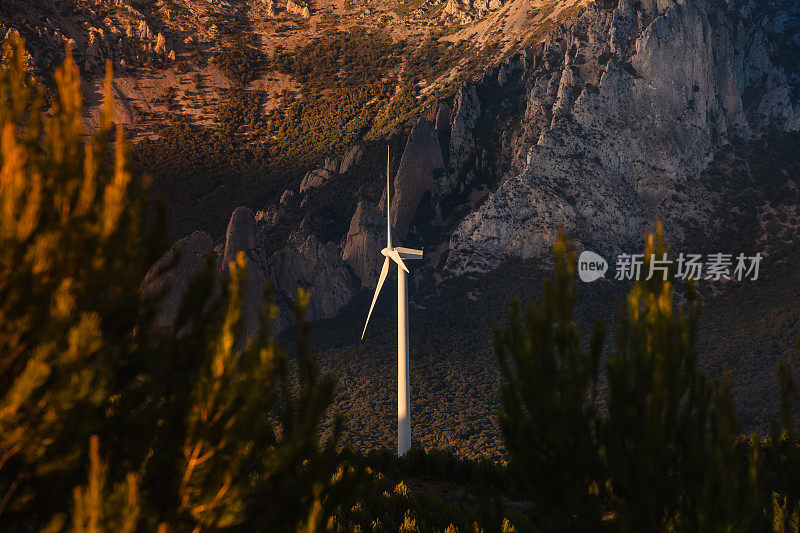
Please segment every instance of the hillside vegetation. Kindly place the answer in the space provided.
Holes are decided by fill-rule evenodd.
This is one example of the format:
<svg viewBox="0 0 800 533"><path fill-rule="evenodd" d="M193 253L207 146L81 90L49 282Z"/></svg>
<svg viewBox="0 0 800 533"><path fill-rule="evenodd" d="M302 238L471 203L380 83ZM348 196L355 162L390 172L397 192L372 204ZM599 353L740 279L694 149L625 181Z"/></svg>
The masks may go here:
<svg viewBox="0 0 800 533"><path fill-rule="evenodd" d="M277 200L284 191L297 185L305 172L330 156L337 156L357 141L381 138L402 130L415 113L436 98L452 95L461 81L477 75L525 45L544 38L546 30L573 16L585 0L499 2L488 12L466 3L449 15L441 2L370 2L366 0L310 3L308 16L288 11L286 2L208 2L204 0L159 0L152 2L77 0L68 6L52 0L34 4L20 0L9 0L0 7L0 35L18 34L28 40L31 72L49 92L52 88L51 72L63 60L65 45L70 42L86 83L82 88L87 98L84 113L90 125L97 126L101 103L103 63L110 58L117 74L112 91L119 97L114 119L125 126L136 147L135 156L138 168L154 178L153 195L168 202L173 237L179 238L195 230L206 230L218 238L225 230L226 217L240 204L259 208Z"/></svg>
<svg viewBox="0 0 800 533"><path fill-rule="evenodd" d="M428 100L422 95L419 82L426 80L431 83L468 55L465 45L440 44L432 37L419 48L409 44L398 44L383 30L370 30L357 26L345 31L331 30L296 50L275 52L268 63L268 67L297 81L299 94L286 91L280 93L277 106L264 107L271 95L263 90L248 88L248 80L235 73L231 89L217 89L218 102L211 126L199 125L179 106L165 105L167 124L153 124L154 138L143 138L137 145L136 158L142 171L155 177L155 191L165 196L174 219L176 237L198 228L220 235L230 213L239 205L263 206L286 190L295 188L303 174L328 157L338 155L359 141L388 135L419 111ZM253 75L264 60L244 44L238 51L225 52L217 63ZM471 73L491 59L491 49L470 56ZM449 83L445 91L454 91L457 79Z"/></svg>

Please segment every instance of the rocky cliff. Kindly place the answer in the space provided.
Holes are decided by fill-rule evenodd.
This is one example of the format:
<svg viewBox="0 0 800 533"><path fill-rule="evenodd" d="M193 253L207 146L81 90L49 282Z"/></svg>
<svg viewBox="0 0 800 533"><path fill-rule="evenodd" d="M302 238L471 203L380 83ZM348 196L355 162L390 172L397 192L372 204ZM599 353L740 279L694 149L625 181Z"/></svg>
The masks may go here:
<svg viewBox="0 0 800 533"><path fill-rule="evenodd" d="M426 248L426 262L416 273L446 277L489 272L511 258L542 258L561 226L573 234L580 246L610 253L634 249L657 215L663 218L672 243L680 242L690 230L707 225L722 198L701 176L711 161L732 144L771 132L800 130L800 31L800 6L788 1L760 2L737 0L621 0L615 6L606 1L585 6L572 23L558 27L542 43L512 55L473 80L463 83L452 97L438 101L408 123L408 129L392 137L392 223L396 240ZM362 289L374 286L384 244L385 144L365 141L306 175L299 187L256 214L235 212L230 225L239 227L238 217L247 217L248 236L236 240L235 248L246 250L261 278L273 282L283 309L278 326L288 325L291 293L297 285L313 288L311 319L332 317ZM276 247L268 237L286 220L294 220L288 239ZM330 212L336 208L340 223L331 222ZM225 255L233 237L229 226ZM261 281L253 283L253 290L261 291ZM292 210L303 215L291 219Z"/></svg>
<svg viewBox="0 0 800 533"><path fill-rule="evenodd" d="M529 145L524 170L502 182L483 204L459 223L450 240L447 269L454 274L492 269L509 256L541 257L561 224L585 245L614 252L638 239L657 214L679 241L685 228L705 222L716 198L696 181L721 148L737 138L746 139L771 129L796 130L800 125L797 92L797 72L775 63L778 43L771 41L764 28L772 19L788 19L790 13L780 10L767 15L752 3L724 3L695 0L634 3L624 0L613 10L592 6L559 36L533 52L521 79L527 91L520 142Z"/></svg>

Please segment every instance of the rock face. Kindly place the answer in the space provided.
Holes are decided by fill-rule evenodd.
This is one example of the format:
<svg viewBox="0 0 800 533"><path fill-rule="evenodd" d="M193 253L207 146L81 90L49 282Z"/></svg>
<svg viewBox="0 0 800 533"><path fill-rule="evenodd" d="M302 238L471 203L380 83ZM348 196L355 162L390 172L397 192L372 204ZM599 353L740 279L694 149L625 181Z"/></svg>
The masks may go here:
<svg viewBox="0 0 800 533"><path fill-rule="evenodd" d="M297 287L303 287L311 291L311 297L307 319L316 320L333 316L356 294L355 282L342 261L338 247L332 242L322 243L311 234L298 247L291 247L273 255L264 262L263 267L266 277L273 282L277 300L280 305L279 315L276 321L276 329L282 329L292 323L291 307L290 303L294 300L294 292Z"/></svg>
<svg viewBox="0 0 800 533"><path fill-rule="evenodd" d="M157 263L148 274L143 283L145 295L153 296L166 291L160 303L158 318L159 323L163 325L170 325L174 323L178 310L190 280L195 276L206 266L208 259L214 252L214 245L211 237L208 233L197 231L177 241L167 253Z"/></svg>
<svg viewBox="0 0 800 533"><path fill-rule="evenodd" d="M361 287L372 287L378 282L380 251L385 245L385 214L375 205L369 203L362 198L358 203L345 239L342 255L343 260L360 280Z"/></svg>
<svg viewBox="0 0 800 533"><path fill-rule="evenodd" d="M248 260L245 305L243 317L243 337L248 337L258 331L260 310L263 303L264 282L268 279L272 286L275 298L279 306L279 313L274 326L279 332L293 322L292 308L296 290L299 286L312 292L307 318L313 320L331 317L350 301L357 290L357 283L343 261L339 247L333 242L323 243L312 234L307 234L302 226L295 231L286 247L270 254L260 245L270 228L258 229L253 213L249 208L239 207L234 212L229 223L224 250L224 260L233 260L240 251L245 252Z"/></svg>
<svg viewBox="0 0 800 533"><path fill-rule="evenodd" d="M313 188L320 186L331 177L331 172L323 168L321 169L315 169L308 172L306 174L301 182L299 192L304 193Z"/></svg>
<svg viewBox="0 0 800 533"><path fill-rule="evenodd" d="M769 7L747 0L621 0L613 9L591 4L568 26L558 27L545 42L518 53L461 86L452 98L436 102L410 122L401 139L402 153L392 159L393 192L391 221L396 239L409 246L426 246L426 260L414 269L446 276L488 272L513 257L538 258L546 255L560 227L570 232L581 246L605 254L638 249L645 228L661 215L670 241L679 243L686 229L707 222L719 199L701 180L702 171L735 139L750 139L772 129L800 130L800 60L787 58L782 48L800 45L800 5L782 0ZM360 290L375 287L385 239L384 151L365 141L308 173L297 188L290 189L256 215L242 207L232 215L222 256L224 263L243 250L249 258L246 330L253 333L264 280L272 282L280 309L277 329L291 324L291 304L296 286L312 289L310 319L333 317ZM467 4L452 0L446 6L492 9L492 2ZM196 249L211 250L211 242L190 235ZM337 205L314 205L323 200Z"/></svg>
<svg viewBox="0 0 800 533"><path fill-rule="evenodd" d="M238 207L232 215L227 228L223 259L223 266L227 265L231 262L235 261L237 255L240 251L245 252L255 247L256 230L254 214L252 210L246 207Z"/></svg>
<svg viewBox="0 0 800 533"><path fill-rule="evenodd" d="M358 163L363 155L363 150L360 145L356 145L347 150L341 161L338 172L342 174L347 172L352 166Z"/></svg>
<svg viewBox="0 0 800 533"><path fill-rule="evenodd" d="M246 207L238 207L232 215L227 228L223 256L221 266L222 272L226 272L231 262L235 262L238 254L243 252L248 260L246 271L245 292L243 296L243 305L241 331L239 343L242 348L248 338L259 331L259 316L263 301L263 290L265 278L263 273L252 259L252 251L256 246L256 224L253 211Z"/></svg>
<svg viewBox="0 0 800 533"><path fill-rule="evenodd" d="M167 290L166 294L160 303L159 320L164 325L173 325L190 280L205 267L209 258L215 255L222 255L215 261L221 274L228 272L229 264L235 260L238 253L243 252L249 260L251 252L255 245L256 232L253 212L249 208L239 207L234 212L229 223L224 246L216 250L210 234L203 232L196 232L176 242L168 253L151 269L143 283L145 294L154 295L160 291ZM264 275L253 260L248 262L243 300L242 331L238 346L243 347L245 340L259 330L259 312L263 302Z"/></svg>
<svg viewBox="0 0 800 533"><path fill-rule="evenodd" d="M436 117L428 112L427 116L420 117L412 129L406 144L393 185L393 194L391 200L391 216L392 224L398 238L405 237L411 221L416 213L423 195L432 190L436 172L444 167L438 136L434 124L430 119Z"/></svg>
<svg viewBox="0 0 800 533"><path fill-rule="evenodd" d="M640 238L646 224L651 224L656 213L665 218L665 226L679 239L686 224L704 221L713 199L692 184L721 148L734 138L746 138L771 126L794 131L800 126L796 99L789 98L793 86L785 71L771 63L763 31L755 19L744 25L737 12L712 9L705 0L663 1L638 4L623 0L615 10L590 7L560 38L546 42L525 74L527 95L522 137L530 142L524 171L505 180L480 208L466 216L451 236L447 268L451 274L487 271L511 256L533 258L543 255L561 223L585 245L613 252Z"/></svg>
<svg viewBox="0 0 800 533"><path fill-rule="evenodd" d="M449 142L448 159L449 167L454 170L437 183L436 192L439 197L456 191L460 185L458 179L459 173L463 173L471 167L476 151L475 141L473 133L476 121L482 112L475 85L471 83L467 83L459 88L454 100L454 106L449 121Z"/></svg>
<svg viewBox="0 0 800 533"><path fill-rule="evenodd" d="M296 15L306 19L310 18L310 9L308 5L300 0L288 0L286 7L286 12L290 14Z"/></svg>

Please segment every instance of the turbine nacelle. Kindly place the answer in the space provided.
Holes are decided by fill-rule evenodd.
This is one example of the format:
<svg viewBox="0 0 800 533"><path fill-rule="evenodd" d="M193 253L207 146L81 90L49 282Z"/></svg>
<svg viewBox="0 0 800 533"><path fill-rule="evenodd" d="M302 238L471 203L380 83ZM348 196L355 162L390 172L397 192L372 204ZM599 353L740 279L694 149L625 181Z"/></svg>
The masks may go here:
<svg viewBox="0 0 800 533"><path fill-rule="evenodd" d="M413 260L422 259L424 251L401 247L390 248L392 247L386 247L381 250L381 254L387 258L386 261L390 259L394 261L401 268L407 273L410 273L403 260Z"/></svg>
<svg viewBox="0 0 800 533"><path fill-rule="evenodd" d="M401 247L395 247L393 248L388 246L381 250L381 253L385 258L365 324L362 334L362 340L363 340L369 320L378 296L388 274L390 264L393 260L398 266L398 275L406 275L409 271L403 260L419 260L423 258L423 251Z"/></svg>

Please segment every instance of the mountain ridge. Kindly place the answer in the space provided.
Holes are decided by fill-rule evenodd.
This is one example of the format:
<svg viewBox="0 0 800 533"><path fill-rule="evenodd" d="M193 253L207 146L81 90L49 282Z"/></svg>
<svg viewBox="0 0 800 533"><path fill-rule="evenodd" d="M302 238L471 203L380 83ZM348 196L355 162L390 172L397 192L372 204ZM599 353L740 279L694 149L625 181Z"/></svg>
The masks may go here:
<svg viewBox="0 0 800 533"><path fill-rule="evenodd" d="M757 428L769 419L768 400L752 392L770 382L775 360L788 357L799 319L791 311L798 281L792 268L800 229L800 191L796 155L800 149L800 6L788 0L656 0L557 4L566 18L558 23L547 17L552 3L537 4L536 21L503 43L502 35L478 49L468 39L512 10L524 13L522 0L514 0L460 26L452 19L481 12L483 3L414 3L402 16L384 6L369 15L364 29L336 28L333 15L367 5L311 4L308 20L300 11L255 21L253 15L277 6L266 2L249 11L236 2L220 3L221 16L236 18L246 40L231 34L188 60L192 44L149 26L139 62L134 56L116 86L123 110L116 120L132 126L140 167L155 176L155 190L165 194L180 236L165 263L178 256L178 266L161 279L151 273L146 290L172 286L162 308L162 320L169 325L188 279L212 256L220 269L239 251L249 258L243 335L254 334L264 283L271 283L279 308L276 329L289 328L295 287L312 289L309 318L318 322L322 362L344 378L339 403L353 420L348 438L365 445L392 430L376 409L390 405L391 377L373 374L392 365L385 304L379 304L371 348L357 345L364 296L375 284L385 238L385 152L391 149L392 225L403 245L425 249L425 261L410 276L413 362L412 389L425 390L429 405L412 405L419 413L416 440L433 447L464 439L464 453L503 458L494 421L498 378L489 333L512 297L533 292L547 272L549 246L561 228L572 234L580 250L590 248L607 257L642 251L644 234L661 217L673 251L764 253L770 286L703 282L700 288L715 316L710 317L707 367L716 376L728 365L746 422ZM587 287L585 323L601 317L609 323L623 288L608 281ZM296 47L259 55L252 28L262 23L294 40ZM393 24L398 18L426 29L405 45L377 26ZM148 98L125 96L140 73L152 99L137 125L134 110ZM25 19L0 11L1 30L20 27L32 43ZM82 64L91 59L88 37L74 46ZM470 414L460 407L463 397L476 398ZM754 330L771 313L778 323ZM470 376L451 375L451 367L468 368ZM751 347L738 345L749 335L756 339ZM156 2L162 16L171 3Z"/></svg>
<svg viewBox="0 0 800 533"><path fill-rule="evenodd" d="M412 246L426 245L432 258L414 276L415 285L425 276L451 276L487 272L511 257L542 258L560 227L572 232L580 247L591 246L608 255L632 250L659 215L676 246L694 229L710 223L720 192L706 186L699 178L718 152L735 140L754 138L773 130L792 131L798 129L796 61L791 72L771 62L768 48L775 46L761 29L767 15L754 16L749 26L733 23L737 15L731 4L720 14L709 2L688 0L637 5L624 1L611 10L592 5L540 46L517 53L498 66L489 68L478 80L465 82L451 99L439 100L412 121L407 135L393 141L392 180L392 223L399 238L408 237ZM308 173L327 176L317 187L285 191L279 201L254 215L258 243L280 224L281 212L296 210L303 214L289 234L289 246L282 251L256 246L250 255L265 278L273 281L287 304L294 285L314 286L318 304L311 318L332 317L360 288L370 286L377 277L378 250L382 247L383 194L377 157L368 168L362 160L362 177L349 219L328 243L339 250L320 264L321 228L330 235L324 198L317 206L308 204L328 191L332 196L352 176L323 168ZM289 257L304 257L309 267L294 268L295 276L279 265ZM676 50L685 56L675 62Z"/></svg>

